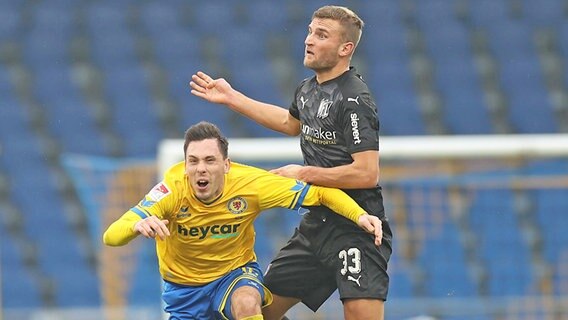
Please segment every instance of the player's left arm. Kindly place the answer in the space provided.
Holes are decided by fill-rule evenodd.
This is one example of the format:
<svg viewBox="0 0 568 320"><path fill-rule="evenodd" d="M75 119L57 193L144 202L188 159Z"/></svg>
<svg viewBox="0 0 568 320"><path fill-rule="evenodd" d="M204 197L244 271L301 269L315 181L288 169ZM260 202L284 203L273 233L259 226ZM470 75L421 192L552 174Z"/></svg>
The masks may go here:
<svg viewBox="0 0 568 320"><path fill-rule="evenodd" d="M299 166L297 172L297 179L303 181L316 185L346 189L352 189L373 188L378 184L379 178L379 152L375 150L369 150L352 154L353 162L349 164L345 165L328 168L309 166Z"/></svg>
<svg viewBox="0 0 568 320"><path fill-rule="evenodd" d="M347 93L347 97L342 101L342 112L338 117L335 124L337 128L342 134L346 149L351 155L352 163L329 168L306 166L298 170L297 179L317 185L347 189L372 188L378 184L379 180L379 124L376 105L370 94L365 92Z"/></svg>

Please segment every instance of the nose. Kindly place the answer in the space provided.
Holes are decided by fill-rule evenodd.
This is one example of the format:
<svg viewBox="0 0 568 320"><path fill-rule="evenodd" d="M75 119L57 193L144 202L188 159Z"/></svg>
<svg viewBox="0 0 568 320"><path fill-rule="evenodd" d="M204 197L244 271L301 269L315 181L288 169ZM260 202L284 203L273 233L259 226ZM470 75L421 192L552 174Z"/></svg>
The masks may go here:
<svg viewBox="0 0 568 320"><path fill-rule="evenodd" d="M304 43L306 46L310 44L311 42L311 35L308 33L305 38Z"/></svg>
<svg viewBox="0 0 568 320"><path fill-rule="evenodd" d="M196 166L196 171L200 173L202 173L206 171L206 165L204 161L199 161Z"/></svg>

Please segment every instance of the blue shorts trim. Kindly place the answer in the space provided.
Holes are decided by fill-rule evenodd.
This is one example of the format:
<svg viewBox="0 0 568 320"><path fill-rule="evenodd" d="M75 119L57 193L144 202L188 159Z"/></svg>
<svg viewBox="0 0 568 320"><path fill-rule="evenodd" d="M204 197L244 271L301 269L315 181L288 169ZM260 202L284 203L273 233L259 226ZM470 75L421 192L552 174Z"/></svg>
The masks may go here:
<svg viewBox="0 0 568 320"><path fill-rule="evenodd" d="M231 296L236 289L243 286L250 286L255 288L259 291L264 305L269 305L272 301L272 294L262 285L263 276L259 266L255 261L240 268L234 270L225 276L205 285L199 286L186 286L164 281L164 289L162 298L165 303L164 311L170 314L170 319L182 320L199 319L215 319L224 320L233 319L231 312Z"/></svg>

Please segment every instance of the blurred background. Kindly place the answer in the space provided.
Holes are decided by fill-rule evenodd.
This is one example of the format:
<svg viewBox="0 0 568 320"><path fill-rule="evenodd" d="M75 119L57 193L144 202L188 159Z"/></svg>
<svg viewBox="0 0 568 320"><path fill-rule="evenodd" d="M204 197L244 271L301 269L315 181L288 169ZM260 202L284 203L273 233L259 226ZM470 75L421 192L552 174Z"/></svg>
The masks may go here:
<svg viewBox="0 0 568 320"><path fill-rule="evenodd" d="M203 119L217 123L229 138L280 137L221 106L207 104L191 95L188 86L191 74L199 70L228 79L235 88L257 99L288 107L297 83L312 74L302 66L303 42L312 12L329 1L193 0L1 0L0 5L0 245L1 290L0 319L155 319L161 318L160 286L153 243L139 239L124 249L102 247L101 230L141 199L160 177L156 168L157 144L164 139L180 138L188 126ZM381 170L386 206L396 236L390 267L391 284L386 319L568 319L568 157L540 159L530 155L517 155L504 159L483 159L482 153L478 159L421 161L411 159L382 161ZM568 0L354 0L333 2L354 9L367 24L353 62L367 81L378 102L382 136L434 136L509 134L568 134ZM265 214L257 223L257 251L263 268L289 236L301 217L292 211ZM341 319L341 304L335 295L316 315L299 306L289 313L293 319ZM258 163L271 168L282 163Z"/></svg>

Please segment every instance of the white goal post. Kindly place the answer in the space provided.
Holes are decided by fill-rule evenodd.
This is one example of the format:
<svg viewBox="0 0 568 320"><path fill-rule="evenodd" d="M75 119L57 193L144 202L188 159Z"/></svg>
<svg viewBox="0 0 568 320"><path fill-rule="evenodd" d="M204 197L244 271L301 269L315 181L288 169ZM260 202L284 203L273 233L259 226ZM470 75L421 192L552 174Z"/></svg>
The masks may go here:
<svg viewBox="0 0 568 320"><path fill-rule="evenodd" d="M380 137L380 152L382 160L414 160L500 158L524 157L541 158L564 157L568 156L568 134L526 134L522 135L474 135L452 136L412 136ZM229 138L229 154L231 159L239 161L286 161L295 162L302 161L298 137L291 138ZM162 140L158 147L158 159L159 172L164 172L167 167L183 159L183 140L179 139Z"/></svg>

